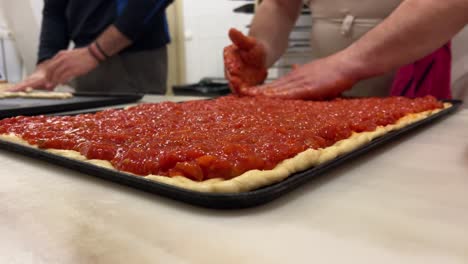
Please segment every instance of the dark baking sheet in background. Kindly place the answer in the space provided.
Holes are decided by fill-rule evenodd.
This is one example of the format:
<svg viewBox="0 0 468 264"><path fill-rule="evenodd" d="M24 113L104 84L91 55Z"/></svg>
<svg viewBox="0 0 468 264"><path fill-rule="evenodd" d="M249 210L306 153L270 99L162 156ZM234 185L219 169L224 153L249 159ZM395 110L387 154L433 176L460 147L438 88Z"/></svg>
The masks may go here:
<svg viewBox="0 0 468 264"><path fill-rule="evenodd" d="M135 102L141 99L144 96L140 94L112 94L82 93L75 93L72 98L62 99L19 98L4 98L0 99L0 119L3 118L21 115L31 115L46 114L85 109L107 106L123 104Z"/></svg>
<svg viewBox="0 0 468 264"><path fill-rule="evenodd" d="M297 173L278 183L255 190L247 192L235 194L215 194L195 192L145 179L146 178L136 176L100 167L84 162L70 159L49 153L45 151L9 142L0 140L0 148L19 153L36 158L40 159L108 180L137 188L149 192L194 205L210 208L223 209L235 209L246 208L260 205L273 200L295 189L310 180L350 159L365 153L380 145L390 141L402 134L407 133L423 126L434 122L442 117L454 112L463 102L456 100L448 100L453 106L427 118L407 126L399 130L388 133L381 137L377 138L370 142L347 154L342 155L329 162L325 163L302 172Z"/></svg>
<svg viewBox="0 0 468 264"><path fill-rule="evenodd" d="M231 93L227 80L218 78L207 78L202 79L197 83L181 85L176 85L172 87L173 92L175 95L194 96L219 96L226 95Z"/></svg>

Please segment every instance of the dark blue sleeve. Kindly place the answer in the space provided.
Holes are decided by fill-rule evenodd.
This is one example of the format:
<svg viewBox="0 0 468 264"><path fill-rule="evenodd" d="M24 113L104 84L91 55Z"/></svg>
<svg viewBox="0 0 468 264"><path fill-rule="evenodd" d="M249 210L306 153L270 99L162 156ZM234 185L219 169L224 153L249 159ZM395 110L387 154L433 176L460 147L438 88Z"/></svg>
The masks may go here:
<svg viewBox="0 0 468 264"><path fill-rule="evenodd" d="M45 0L44 3L42 23L40 36L38 56L38 63L51 58L61 50L65 49L69 46L70 38L67 31L66 8L69 0Z"/></svg>
<svg viewBox="0 0 468 264"><path fill-rule="evenodd" d="M153 20L160 16L164 14L166 7L174 0L128 0L125 4L125 6L122 11L119 15L114 23L118 30L131 40L134 41L152 24Z"/></svg>

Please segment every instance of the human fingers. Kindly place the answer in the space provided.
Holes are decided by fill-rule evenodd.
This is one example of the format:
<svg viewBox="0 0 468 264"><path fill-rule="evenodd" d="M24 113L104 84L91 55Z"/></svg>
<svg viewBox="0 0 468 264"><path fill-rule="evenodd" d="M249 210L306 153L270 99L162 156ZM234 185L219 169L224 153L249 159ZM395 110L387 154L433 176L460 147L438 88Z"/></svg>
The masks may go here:
<svg viewBox="0 0 468 264"><path fill-rule="evenodd" d="M287 84L283 85L285 86L271 86L267 85L256 87L251 91L248 91L248 92L257 96L261 95L262 96L272 97L276 98L287 99L297 99L296 93L294 91L294 87Z"/></svg>
<svg viewBox="0 0 468 264"><path fill-rule="evenodd" d="M236 73L240 72L242 62L241 62L239 57L238 50L235 46L231 45L224 49L223 56L225 69L227 69L230 74Z"/></svg>
<svg viewBox="0 0 468 264"><path fill-rule="evenodd" d="M7 90L7 91L12 92L16 92L25 91L29 88L37 89L38 88L42 88L44 84L45 86L46 81L45 78L35 78L31 79L27 79L8 89Z"/></svg>
<svg viewBox="0 0 468 264"><path fill-rule="evenodd" d="M229 86L232 92L237 94L241 94L241 89L243 85L243 84L242 80L239 77L235 76L230 77Z"/></svg>
<svg viewBox="0 0 468 264"><path fill-rule="evenodd" d="M67 81L62 79L64 78L64 77L72 67L68 65L65 53L60 53L55 56L53 60L48 66L48 82L57 84Z"/></svg>
<svg viewBox="0 0 468 264"><path fill-rule="evenodd" d="M251 37L249 37L245 35L237 29L231 28L228 33L229 37L234 44L238 47L243 50L249 50L256 46L257 43L255 39Z"/></svg>
<svg viewBox="0 0 468 264"><path fill-rule="evenodd" d="M256 96L265 96L286 99L309 99L311 95L307 92L310 91L309 87L314 85L310 83L308 84L303 76L299 74L288 74L288 75L269 83L259 86L252 87L248 89L244 89L242 92L247 95Z"/></svg>
<svg viewBox="0 0 468 264"><path fill-rule="evenodd" d="M73 69L71 66L66 65L62 65L62 66L56 69L54 73L54 76L50 79L52 83L63 84L67 82L71 79L72 79L74 74Z"/></svg>
<svg viewBox="0 0 468 264"><path fill-rule="evenodd" d="M262 44L258 44L252 48L248 50L244 50L240 49L239 52L240 56L245 63L251 65L260 69L261 68L265 68L266 60L266 52Z"/></svg>
<svg viewBox="0 0 468 264"><path fill-rule="evenodd" d="M253 90L247 91L253 94L277 98L288 99L318 100L323 100L338 97L344 91L352 87L354 83L352 80L334 80L336 81L324 82L307 82L303 81L278 84L273 85L269 84L257 87Z"/></svg>

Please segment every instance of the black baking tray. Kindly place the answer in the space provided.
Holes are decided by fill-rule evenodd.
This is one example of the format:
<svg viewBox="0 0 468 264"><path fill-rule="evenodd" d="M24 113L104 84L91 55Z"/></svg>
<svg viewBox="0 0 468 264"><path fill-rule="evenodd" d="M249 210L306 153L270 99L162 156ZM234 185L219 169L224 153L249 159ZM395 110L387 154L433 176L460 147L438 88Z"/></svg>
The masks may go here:
<svg viewBox="0 0 468 264"><path fill-rule="evenodd" d="M3 118L21 115L30 115L47 114L68 111L72 111L100 107L123 104L135 102L141 99L144 95L140 94L111 94L89 93L73 93L74 97L63 99L53 99L31 98L4 98L0 99L0 119Z"/></svg>
<svg viewBox="0 0 468 264"><path fill-rule="evenodd" d="M229 94L231 91L228 84L228 81L224 79L208 78L202 78L199 82L194 84L178 85L173 86L173 91L175 95L198 96L220 96Z"/></svg>
<svg viewBox="0 0 468 264"><path fill-rule="evenodd" d="M454 106L443 110L427 118L409 125L399 130L390 132L381 137L377 138L353 151L338 157L333 160L302 172L294 174L282 181L256 190L235 194L224 193L218 194L202 193L188 190L145 179L146 178L136 176L100 167L87 163L52 154L41 150L5 141L0 140L0 148L51 162L65 167L108 180L140 189L149 192L194 205L203 207L219 209L235 209L246 208L260 205L273 200L293 190L311 180L348 160L360 155L366 153L380 145L391 141L399 136L431 123L455 111L462 103L462 101L456 100L446 100Z"/></svg>

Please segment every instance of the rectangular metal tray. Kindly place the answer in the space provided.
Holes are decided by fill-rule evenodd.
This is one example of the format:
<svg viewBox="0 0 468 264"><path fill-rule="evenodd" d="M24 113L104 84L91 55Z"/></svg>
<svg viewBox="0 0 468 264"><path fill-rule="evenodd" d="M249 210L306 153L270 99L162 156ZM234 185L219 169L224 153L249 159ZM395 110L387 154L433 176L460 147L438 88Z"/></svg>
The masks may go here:
<svg viewBox="0 0 468 264"><path fill-rule="evenodd" d="M454 105L453 106L427 118L407 126L399 130L391 132L368 143L349 153L340 156L331 161L301 172L295 174L278 183L255 190L247 192L235 194L215 194L195 192L149 180L144 178L100 167L84 162L71 159L53 154L37 149L1 140L0 141L0 148L19 153L36 158L44 160L75 170L115 182L123 184L166 197L194 205L210 208L223 209L235 209L246 208L261 205L289 192L346 161L360 155L368 152L378 146L391 141L399 136L431 123L455 111L462 103L460 100L446 100Z"/></svg>
<svg viewBox="0 0 468 264"><path fill-rule="evenodd" d="M0 119L3 118L21 115L30 115L47 114L67 111L71 111L84 109L130 103L135 102L141 99L144 96L140 94L109 94L87 93L74 93L73 98L61 99L51 99L29 98L6 98L0 99Z"/></svg>

